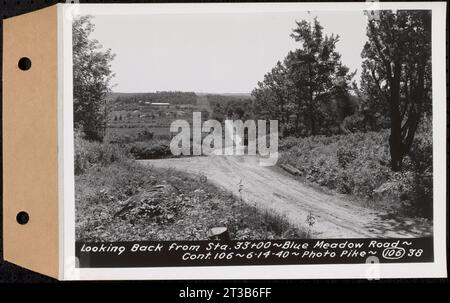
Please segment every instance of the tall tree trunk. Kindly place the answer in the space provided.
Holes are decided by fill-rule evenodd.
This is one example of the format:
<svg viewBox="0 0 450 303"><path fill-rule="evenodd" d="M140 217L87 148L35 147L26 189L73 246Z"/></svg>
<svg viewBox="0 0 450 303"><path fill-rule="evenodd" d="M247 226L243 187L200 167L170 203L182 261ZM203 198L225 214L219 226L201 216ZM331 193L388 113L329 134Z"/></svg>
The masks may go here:
<svg viewBox="0 0 450 303"><path fill-rule="evenodd" d="M397 171L401 170L402 166L403 153L402 148L401 125L401 115L399 106L400 102L400 80L401 64L395 64L394 71L394 77L389 77L390 87L390 117L391 127L389 140L391 161L391 168L393 171ZM390 68L388 70L390 73Z"/></svg>
<svg viewBox="0 0 450 303"><path fill-rule="evenodd" d="M403 156L407 155L410 151L414 138L417 129L420 121L420 114L422 111L423 101L425 97L425 68L426 62L424 58L418 68L417 77L417 86L415 87L410 95L412 99L408 101L411 103L406 122L402 127L402 148Z"/></svg>
<svg viewBox="0 0 450 303"><path fill-rule="evenodd" d="M390 149L391 163L391 167L393 171L397 171L401 170L402 166L402 148L400 132L401 127L400 126L400 119L399 114L391 114L391 130L389 140Z"/></svg>

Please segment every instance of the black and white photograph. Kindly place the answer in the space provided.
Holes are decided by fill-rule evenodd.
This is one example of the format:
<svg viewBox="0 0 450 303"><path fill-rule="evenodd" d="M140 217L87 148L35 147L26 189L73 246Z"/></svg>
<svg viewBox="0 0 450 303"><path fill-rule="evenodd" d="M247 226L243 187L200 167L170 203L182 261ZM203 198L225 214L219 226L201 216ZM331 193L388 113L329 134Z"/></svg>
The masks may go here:
<svg viewBox="0 0 450 303"><path fill-rule="evenodd" d="M407 293L397 286L408 281L418 285L429 280L448 282L447 109L448 100L447 23L445 1L392 2L366 1L342 2L219 2L185 3L39 0L0 2L1 103L2 191L0 235L0 282L118 281L129 282L144 280L165 298L184 301L247 300L271 301L291 288L301 300L307 287L317 295L337 293L323 289L324 283L342 291L343 282L357 285L395 282L399 294Z"/></svg>
<svg viewBox="0 0 450 303"><path fill-rule="evenodd" d="M72 20L73 102L75 237L78 252L92 255L97 250L120 252L120 243L165 243L215 241L219 243L252 243L256 241L313 240L326 239L347 245L347 241L370 239L387 240L397 253L408 240L424 241L428 253L424 260L398 262L432 262L435 206L433 183L433 108L438 100L433 100L432 9L344 9L335 10L292 10L217 12L188 12L152 14L127 13L79 13ZM357 263L366 263L370 255L359 255ZM406 249L406 255L412 258L413 250ZM290 260L288 264L302 263Z"/></svg>
<svg viewBox="0 0 450 303"><path fill-rule="evenodd" d="M378 11L375 16L362 12L309 12L293 14L194 16L80 16L73 24L75 164L76 183L77 239L92 241L166 240L205 240L213 236L235 239L407 237L431 236L433 228L433 198L431 66L431 11L393 11ZM271 120L278 121L278 146L269 146L279 157L269 166L260 165L258 153L248 156L249 139L238 142L239 129L235 129L231 143L244 145L243 155L223 152L227 121L248 123L243 133ZM193 132L210 148L220 148L219 154L194 153ZM173 155L170 145L173 139L178 146L184 139L189 152ZM213 131L218 133L220 142L202 140ZM179 120L186 121L186 128L171 129L171 124ZM188 137L174 138L181 132L186 132ZM212 119L218 124L201 125ZM272 136L269 128L264 135Z"/></svg>

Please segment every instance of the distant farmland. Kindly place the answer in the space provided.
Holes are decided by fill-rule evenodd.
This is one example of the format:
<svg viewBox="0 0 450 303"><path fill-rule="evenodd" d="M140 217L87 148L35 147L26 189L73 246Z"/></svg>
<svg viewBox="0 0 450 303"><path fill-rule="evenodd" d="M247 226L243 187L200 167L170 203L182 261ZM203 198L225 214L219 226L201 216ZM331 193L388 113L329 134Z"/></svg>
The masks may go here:
<svg viewBox="0 0 450 303"><path fill-rule="evenodd" d="M211 117L213 113L215 104L220 104L224 106L230 102L247 101L251 99L250 94L209 94L186 92L157 92L153 93L111 93L109 97L109 106L108 110L109 114L108 123L105 137L107 141L135 141L139 134L144 132L151 133L154 139L169 139L174 135L170 133L170 125L174 120L181 119L191 122L193 112L205 112L207 117Z"/></svg>

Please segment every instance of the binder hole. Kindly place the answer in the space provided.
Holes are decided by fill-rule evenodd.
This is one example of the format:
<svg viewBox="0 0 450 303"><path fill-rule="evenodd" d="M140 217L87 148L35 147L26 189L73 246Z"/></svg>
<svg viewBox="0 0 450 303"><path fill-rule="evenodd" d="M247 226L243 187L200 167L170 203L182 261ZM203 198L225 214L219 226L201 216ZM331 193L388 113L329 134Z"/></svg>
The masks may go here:
<svg viewBox="0 0 450 303"><path fill-rule="evenodd" d="M27 224L29 220L29 216L27 212L23 211L22 211L18 213L16 217L16 221L20 224L23 225Z"/></svg>
<svg viewBox="0 0 450 303"><path fill-rule="evenodd" d="M29 70L31 67L31 61L30 59L26 57L23 57L19 60L18 65L19 69L20 69L24 71Z"/></svg>

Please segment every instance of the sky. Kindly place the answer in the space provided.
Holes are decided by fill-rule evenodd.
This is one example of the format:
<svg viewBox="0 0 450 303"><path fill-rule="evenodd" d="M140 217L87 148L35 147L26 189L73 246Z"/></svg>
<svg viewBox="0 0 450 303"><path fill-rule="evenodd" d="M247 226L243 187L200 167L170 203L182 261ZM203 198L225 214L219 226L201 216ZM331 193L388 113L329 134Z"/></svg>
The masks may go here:
<svg viewBox="0 0 450 303"><path fill-rule="evenodd" d="M208 93L250 93L264 76L278 61L282 61L289 51L300 47L300 43L295 41L290 37L296 21L304 20L311 21L316 15L326 34L339 34L340 40L337 45L337 51L341 53L343 63L349 67L351 71L359 70L355 78L359 83L359 74L362 60L360 54L366 39L366 30L367 18L362 11L321 11L319 12L301 12L222 14L184 14L178 15L170 14L148 15L96 15L93 19L95 30L91 37L97 39L105 48L109 48L117 55L112 63L112 70L116 75L113 82L115 92L190 91Z"/></svg>

